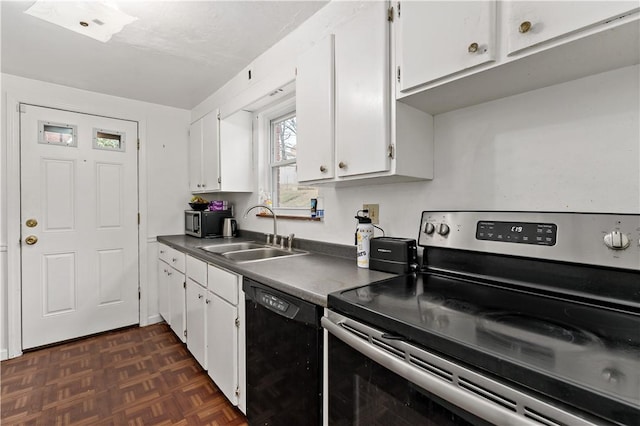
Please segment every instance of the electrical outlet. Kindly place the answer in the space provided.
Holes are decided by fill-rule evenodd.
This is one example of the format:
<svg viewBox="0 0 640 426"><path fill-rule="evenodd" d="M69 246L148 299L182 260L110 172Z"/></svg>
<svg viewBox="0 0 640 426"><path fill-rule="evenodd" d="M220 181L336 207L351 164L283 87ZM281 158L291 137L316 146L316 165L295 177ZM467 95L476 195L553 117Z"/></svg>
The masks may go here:
<svg viewBox="0 0 640 426"><path fill-rule="evenodd" d="M379 224L379 204L363 204L363 210L368 210L369 214L369 218L371 218L373 224Z"/></svg>

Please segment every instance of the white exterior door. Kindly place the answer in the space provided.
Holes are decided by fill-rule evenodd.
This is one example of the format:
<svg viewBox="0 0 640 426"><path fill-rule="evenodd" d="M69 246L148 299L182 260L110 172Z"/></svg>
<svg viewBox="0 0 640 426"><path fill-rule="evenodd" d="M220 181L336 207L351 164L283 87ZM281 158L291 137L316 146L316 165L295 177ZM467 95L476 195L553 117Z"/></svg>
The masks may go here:
<svg viewBox="0 0 640 426"><path fill-rule="evenodd" d="M20 124L21 156L22 314L23 348L26 349L139 323L138 270L138 242L137 123L133 122L28 105L21 105Z"/></svg>

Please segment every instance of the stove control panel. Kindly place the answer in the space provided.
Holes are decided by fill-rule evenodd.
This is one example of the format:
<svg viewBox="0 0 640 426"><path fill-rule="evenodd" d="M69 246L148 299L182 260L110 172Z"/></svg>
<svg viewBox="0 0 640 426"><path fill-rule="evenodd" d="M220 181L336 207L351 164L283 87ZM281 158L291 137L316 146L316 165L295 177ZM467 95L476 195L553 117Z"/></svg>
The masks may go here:
<svg viewBox="0 0 640 426"><path fill-rule="evenodd" d="M557 225L550 223L505 222L491 221L478 221L476 228L476 239L480 240L510 242L512 243L531 244L552 246L556 244L557 234Z"/></svg>
<svg viewBox="0 0 640 426"><path fill-rule="evenodd" d="M640 270L640 215L634 214L527 212L467 211L447 212L443 211L426 211L422 213L418 243L421 247L440 247L537 258Z"/></svg>

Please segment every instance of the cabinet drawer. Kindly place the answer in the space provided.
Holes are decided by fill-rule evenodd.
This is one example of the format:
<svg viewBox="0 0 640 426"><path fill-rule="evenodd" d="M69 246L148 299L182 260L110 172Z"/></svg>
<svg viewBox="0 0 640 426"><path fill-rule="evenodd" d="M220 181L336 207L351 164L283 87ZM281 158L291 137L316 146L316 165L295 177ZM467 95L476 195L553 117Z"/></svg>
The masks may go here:
<svg viewBox="0 0 640 426"><path fill-rule="evenodd" d="M161 249L166 253L160 253L160 258L166 262L175 269L183 273L185 272L185 254L171 247L165 246Z"/></svg>
<svg viewBox="0 0 640 426"><path fill-rule="evenodd" d="M171 248L164 244L160 243L158 245L158 258L169 264L171 263L169 259L170 259L170 252Z"/></svg>
<svg viewBox="0 0 640 426"><path fill-rule="evenodd" d="M208 289L233 305L237 305L238 301L238 285L240 276L211 265L208 265Z"/></svg>
<svg viewBox="0 0 640 426"><path fill-rule="evenodd" d="M197 283L206 288L207 286L207 263L188 255L186 257L186 274L188 278L190 278Z"/></svg>

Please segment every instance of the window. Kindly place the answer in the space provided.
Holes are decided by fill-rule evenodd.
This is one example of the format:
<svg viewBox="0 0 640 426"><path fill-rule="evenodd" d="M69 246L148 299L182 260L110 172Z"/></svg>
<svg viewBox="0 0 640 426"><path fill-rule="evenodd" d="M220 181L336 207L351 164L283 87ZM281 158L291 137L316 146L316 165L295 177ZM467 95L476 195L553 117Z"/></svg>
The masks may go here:
<svg viewBox="0 0 640 426"><path fill-rule="evenodd" d="M295 110L284 115L270 120L270 154L271 188L273 207L291 209L303 209L308 210L310 206L310 199L318 197L318 189L298 184L296 168L296 149L297 145L296 134L296 119Z"/></svg>
<svg viewBox="0 0 640 426"><path fill-rule="evenodd" d="M77 147L77 126L73 125L47 122L43 121L38 121L39 131L39 135L38 142L42 144L47 144L71 147Z"/></svg>
<svg viewBox="0 0 640 426"><path fill-rule="evenodd" d="M119 151L125 152L125 146L124 133L122 132L99 129L93 128L93 148L97 149Z"/></svg>

